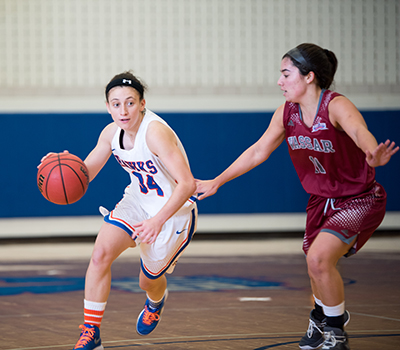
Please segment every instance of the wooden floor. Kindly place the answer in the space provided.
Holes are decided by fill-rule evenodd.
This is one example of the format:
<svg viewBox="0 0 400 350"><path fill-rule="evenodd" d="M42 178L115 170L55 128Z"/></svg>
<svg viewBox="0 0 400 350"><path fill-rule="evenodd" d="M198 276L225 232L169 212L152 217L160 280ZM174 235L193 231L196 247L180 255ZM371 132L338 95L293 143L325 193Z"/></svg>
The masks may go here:
<svg viewBox="0 0 400 350"><path fill-rule="evenodd" d="M305 262L298 240L271 241L267 240L230 242L226 241L195 242L191 243L194 248L181 258L173 274L168 277L170 293L161 322L158 327L150 336L144 337L137 335L135 328L136 319L143 306L145 296L138 286L139 262L137 252L128 252L113 264L113 284L101 330L101 337L105 349L150 349L161 350L194 349L218 350L233 349L298 349L298 341L307 329L311 302L311 297ZM84 276L88 262L88 250L65 244L54 245L49 255L49 247L43 244L1 246L0 289L0 350L56 349L63 350L72 349L78 338L80 331L78 327L82 322ZM392 239L394 249L366 249L354 257L340 260L340 269L346 285L346 306L352 315L347 329L350 339L351 349L374 350L380 349L391 350L400 349L400 253L398 237ZM56 253L64 248L71 251L71 256ZM15 253L8 258L6 252L20 252L20 258ZM298 247L297 251L289 251L288 247ZM261 247L274 247L264 251Z"/></svg>

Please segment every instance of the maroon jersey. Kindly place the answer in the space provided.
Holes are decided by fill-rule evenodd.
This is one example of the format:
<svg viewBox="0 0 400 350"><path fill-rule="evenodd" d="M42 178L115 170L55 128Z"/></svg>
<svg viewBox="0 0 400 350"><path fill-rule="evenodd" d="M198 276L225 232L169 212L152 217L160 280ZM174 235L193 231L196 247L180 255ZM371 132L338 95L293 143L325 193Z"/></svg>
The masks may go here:
<svg viewBox="0 0 400 350"><path fill-rule="evenodd" d="M345 132L337 129L330 123L329 117L328 106L331 100L341 94L327 90L322 92L316 116L311 127L306 126L300 116L299 104L286 102L284 110L283 121L286 132L286 138L290 156L303 187L307 193L327 198L335 198L355 195L370 189L375 180L375 169L367 164L364 153Z"/></svg>

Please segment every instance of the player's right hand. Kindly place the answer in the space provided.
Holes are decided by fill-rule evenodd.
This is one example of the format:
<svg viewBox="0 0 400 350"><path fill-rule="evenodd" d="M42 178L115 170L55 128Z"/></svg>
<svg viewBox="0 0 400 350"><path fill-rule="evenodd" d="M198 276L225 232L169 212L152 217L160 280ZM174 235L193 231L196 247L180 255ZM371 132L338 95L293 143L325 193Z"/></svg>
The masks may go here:
<svg viewBox="0 0 400 350"><path fill-rule="evenodd" d="M50 152L43 157L42 158L39 165L36 167L39 168L40 166L44 161L45 160L49 157L53 155L57 155L59 153L52 152ZM63 153L70 153L66 150L65 149Z"/></svg>
<svg viewBox="0 0 400 350"><path fill-rule="evenodd" d="M195 179L196 185L196 193L198 193L198 200L201 200L206 198L216 193L219 187L216 183L216 181L214 180L201 180Z"/></svg>

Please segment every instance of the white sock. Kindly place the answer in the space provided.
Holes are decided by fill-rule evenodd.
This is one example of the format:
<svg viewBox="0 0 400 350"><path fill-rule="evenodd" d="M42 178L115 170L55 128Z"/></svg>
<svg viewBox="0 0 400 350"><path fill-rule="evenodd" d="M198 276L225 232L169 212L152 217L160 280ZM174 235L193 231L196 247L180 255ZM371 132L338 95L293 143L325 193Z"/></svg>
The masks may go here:
<svg viewBox="0 0 400 350"><path fill-rule="evenodd" d="M88 300L84 300L84 323L100 327L104 313L107 302L102 303L89 301Z"/></svg>
<svg viewBox="0 0 400 350"><path fill-rule="evenodd" d="M345 312L345 304L344 300L341 304L334 306L330 307L330 306L323 305L324 314L328 317L335 317L343 315Z"/></svg>
<svg viewBox="0 0 400 350"><path fill-rule="evenodd" d="M314 295L313 295L315 303L323 308L324 306L324 305L321 300L320 300Z"/></svg>
<svg viewBox="0 0 400 350"><path fill-rule="evenodd" d="M149 304L150 308L154 310L155 309L159 307L163 299L164 299L165 293L164 294L162 298L160 300L156 301L152 300L147 294L146 292L146 295L149 301Z"/></svg>
<svg viewBox="0 0 400 350"><path fill-rule="evenodd" d="M91 310L100 311L101 311L105 310L107 302L102 303L100 302L94 302L86 300L84 300L84 308Z"/></svg>

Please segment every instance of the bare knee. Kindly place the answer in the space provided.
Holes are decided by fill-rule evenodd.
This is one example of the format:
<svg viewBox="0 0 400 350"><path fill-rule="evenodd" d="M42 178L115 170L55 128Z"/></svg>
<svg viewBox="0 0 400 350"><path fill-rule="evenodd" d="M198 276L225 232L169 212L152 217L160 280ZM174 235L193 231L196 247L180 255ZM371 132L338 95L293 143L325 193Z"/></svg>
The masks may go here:
<svg viewBox="0 0 400 350"><path fill-rule="evenodd" d="M96 247L93 251L90 263L92 266L98 269L106 269L110 268L114 260L114 257L105 248L100 246L101 247Z"/></svg>
<svg viewBox="0 0 400 350"><path fill-rule="evenodd" d="M309 254L307 257L307 261L308 273L311 278L316 279L317 279L327 273L329 273L330 269L335 266L321 254L315 253L317 254Z"/></svg>
<svg viewBox="0 0 400 350"><path fill-rule="evenodd" d="M330 233L322 231L320 233L312 244L308 252L307 259L308 273L311 278L317 279L325 275L333 274L336 269L336 266L339 260L348 250L350 246L343 242L337 237Z"/></svg>

